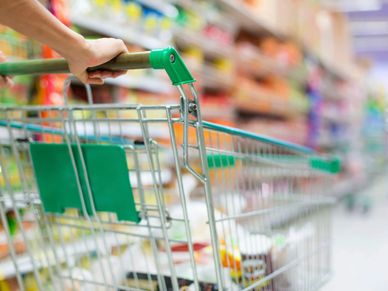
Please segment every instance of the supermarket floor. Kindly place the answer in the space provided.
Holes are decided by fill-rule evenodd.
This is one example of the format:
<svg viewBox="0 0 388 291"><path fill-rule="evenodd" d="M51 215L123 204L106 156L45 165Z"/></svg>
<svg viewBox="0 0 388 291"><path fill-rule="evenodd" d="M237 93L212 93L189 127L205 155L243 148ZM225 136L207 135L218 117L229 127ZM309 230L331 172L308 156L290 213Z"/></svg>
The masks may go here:
<svg viewBox="0 0 388 291"><path fill-rule="evenodd" d="M371 199L371 210L366 214L361 214L361 211L354 210L353 212L347 211L343 204L335 209L333 215L333 277L322 290L325 291L342 291L346 290L359 291L388 291L388 271L387 267L388 261L388 174L384 176L377 179L368 187L360 193L363 200L366 197Z"/></svg>

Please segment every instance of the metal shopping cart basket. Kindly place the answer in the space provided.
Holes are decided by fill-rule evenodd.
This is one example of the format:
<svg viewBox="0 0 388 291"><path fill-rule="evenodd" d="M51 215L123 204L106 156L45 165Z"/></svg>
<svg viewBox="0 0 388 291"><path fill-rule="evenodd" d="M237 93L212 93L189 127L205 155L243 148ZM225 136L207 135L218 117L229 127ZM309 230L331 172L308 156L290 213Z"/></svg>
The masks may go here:
<svg viewBox="0 0 388 291"><path fill-rule="evenodd" d="M45 106L0 107L0 212L1 216L0 285L13 290L316 290L325 282L330 272L330 200L323 195L329 191L331 176L340 169L338 161L322 157L307 148L202 120L199 101L193 84L194 80L176 51L171 48L146 52L125 54L98 68L113 69L164 69L180 93L180 100L171 105L92 104L91 88L86 87L90 104L83 105ZM0 64L0 73L9 75L66 72L69 68L64 60L33 60L24 62Z"/></svg>

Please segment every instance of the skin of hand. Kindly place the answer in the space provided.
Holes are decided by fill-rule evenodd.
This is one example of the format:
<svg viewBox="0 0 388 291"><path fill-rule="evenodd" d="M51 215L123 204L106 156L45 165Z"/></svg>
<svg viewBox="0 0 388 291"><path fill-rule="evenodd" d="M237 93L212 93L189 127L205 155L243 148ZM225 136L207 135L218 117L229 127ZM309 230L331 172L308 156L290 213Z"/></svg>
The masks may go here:
<svg viewBox="0 0 388 291"><path fill-rule="evenodd" d="M0 88L12 87L14 84L12 78L8 76L0 76ZM6 60L6 58L4 54L0 51L0 62L5 62Z"/></svg>
<svg viewBox="0 0 388 291"><path fill-rule="evenodd" d="M85 83L94 84L103 84L105 78L114 78L126 73L126 71L113 71L99 70L91 72L86 71L87 68L100 65L109 61L122 53L128 52L127 48L122 40L110 38L100 38L102 39L90 40L83 40L84 43L73 53L63 55L68 61L70 71L80 80Z"/></svg>

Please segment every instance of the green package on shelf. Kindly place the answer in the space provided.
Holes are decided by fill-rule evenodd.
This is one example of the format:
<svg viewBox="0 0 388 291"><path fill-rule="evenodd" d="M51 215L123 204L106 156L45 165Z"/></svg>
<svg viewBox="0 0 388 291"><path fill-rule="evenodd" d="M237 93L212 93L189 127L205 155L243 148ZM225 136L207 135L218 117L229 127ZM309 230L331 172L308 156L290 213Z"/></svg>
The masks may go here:
<svg viewBox="0 0 388 291"><path fill-rule="evenodd" d="M94 216L93 205L96 212L102 212L115 213L120 221L130 221L138 223L141 219L136 209L127 166L125 151L120 145L108 145L86 144L78 145L35 143L31 143L30 148L33 165L41 199L45 212L61 214L67 209L79 209L81 214L85 215L84 208L90 216Z"/></svg>

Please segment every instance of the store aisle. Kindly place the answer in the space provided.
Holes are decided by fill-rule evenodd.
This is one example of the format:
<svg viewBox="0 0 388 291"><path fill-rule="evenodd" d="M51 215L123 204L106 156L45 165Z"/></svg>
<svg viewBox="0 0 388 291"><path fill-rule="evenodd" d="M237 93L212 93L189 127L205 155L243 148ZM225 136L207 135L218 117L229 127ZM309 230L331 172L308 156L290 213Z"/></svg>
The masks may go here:
<svg viewBox="0 0 388 291"><path fill-rule="evenodd" d="M347 290L358 291L388 291L388 272L387 268L388 260L388 180L386 176L374 181L362 194L367 195L372 198L372 209L366 216L357 212L350 213L344 209L343 205L334 210L333 217L333 276L329 283L321 290L326 291L343 291Z"/></svg>

